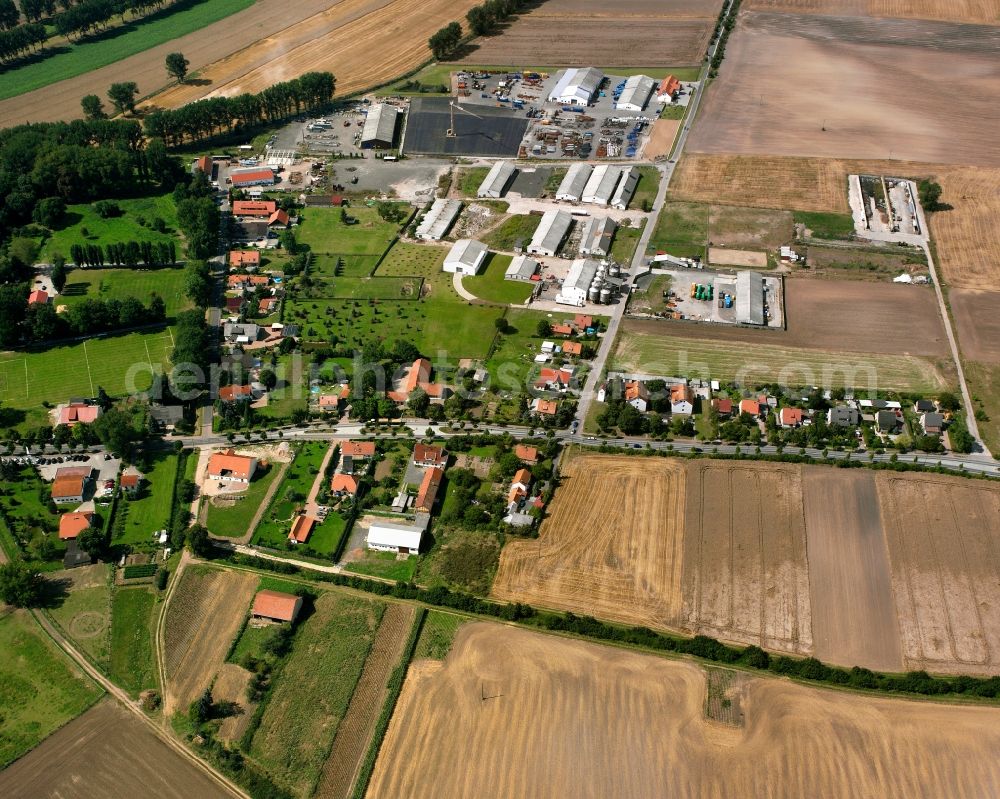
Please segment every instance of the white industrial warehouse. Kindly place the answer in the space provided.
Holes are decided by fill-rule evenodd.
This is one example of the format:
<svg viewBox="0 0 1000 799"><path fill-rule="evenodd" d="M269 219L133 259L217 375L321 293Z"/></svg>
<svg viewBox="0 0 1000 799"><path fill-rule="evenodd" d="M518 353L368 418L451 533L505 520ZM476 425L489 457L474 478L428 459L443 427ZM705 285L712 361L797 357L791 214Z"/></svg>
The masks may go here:
<svg viewBox="0 0 1000 799"><path fill-rule="evenodd" d="M385 523L380 521L372 524L369 528L366 538L366 543L369 549L395 552L405 554L418 554L426 526L422 526L418 523L411 525L404 525Z"/></svg>
<svg viewBox="0 0 1000 799"><path fill-rule="evenodd" d="M580 254L606 257L610 254L612 243L617 226L614 220L607 218L590 217L584 224L581 236L579 250Z"/></svg>
<svg viewBox="0 0 1000 799"><path fill-rule="evenodd" d="M488 248L481 242L471 239L459 239L452 247L445 259L443 267L443 271L450 273L456 273L468 276L476 275L483 263L488 253Z"/></svg>
<svg viewBox="0 0 1000 799"><path fill-rule="evenodd" d="M626 210L633 196L640 177L638 168L630 166L625 168L621 174L620 180L611 201L611 204L615 209Z"/></svg>
<svg viewBox="0 0 1000 799"><path fill-rule="evenodd" d="M555 195L557 200L579 202L593 170L592 165L583 162L579 162L571 165L559 186Z"/></svg>
<svg viewBox="0 0 1000 799"><path fill-rule="evenodd" d="M594 283L600 266L596 260L588 259L578 259L573 262L556 298L556 302L569 305L582 306L587 302L588 291Z"/></svg>
<svg viewBox="0 0 1000 799"><path fill-rule="evenodd" d="M415 233L416 237L424 240L433 241L441 240L447 233L462 209L462 202L458 200L450 200L442 198L437 198L423 218Z"/></svg>
<svg viewBox="0 0 1000 799"><path fill-rule="evenodd" d="M573 219L568 212L551 210L545 212L531 240L526 249L527 253L537 255L553 256L557 253L568 233Z"/></svg>
<svg viewBox="0 0 1000 799"><path fill-rule="evenodd" d="M537 272L539 267L539 261L524 255L518 255L513 258L510 265L505 272L505 280L520 281L530 281Z"/></svg>
<svg viewBox="0 0 1000 799"><path fill-rule="evenodd" d="M604 79L604 73L599 69L592 67L567 69L559 79L548 97L549 101L570 105L588 105L594 97Z"/></svg>
<svg viewBox="0 0 1000 799"><path fill-rule="evenodd" d="M607 164L600 164L594 168L582 195L582 202L605 206L611 203L616 187L622 172L622 167Z"/></svg>
<svg viewBox="0 0 1000 799"><path fill-rule="evenodd" d="M735 300L736 322L742 324L765 325L766 321L764 313L764 306L765 302L763 277L760 273L752 271L741 271L736 274L736 296Z"/></svg>
<svg viewBox="0 0 1000 799"><path fill-rule="evenodd" d="M515 175L515 167L509 161L498 161L492 167L478 189L477 196L481 198L501 198Z"/></svg>
<svg viewBox="0 0 1000 799"><path fill-rule="evenodd" d="M644 75L633 75L627 79L625 86L618 99L616 105L616 109L640 112L644 110L657 84L652 78Z"/></svg>
<svg viewBox="0 0 1000 799"><path fill-rule="evenodd" d="M380 148L388 149L393 147L399 112L397 107L384 103L380 103L370 107L367 114L362 131L361 140L361 147L365 149Z"/></svg>

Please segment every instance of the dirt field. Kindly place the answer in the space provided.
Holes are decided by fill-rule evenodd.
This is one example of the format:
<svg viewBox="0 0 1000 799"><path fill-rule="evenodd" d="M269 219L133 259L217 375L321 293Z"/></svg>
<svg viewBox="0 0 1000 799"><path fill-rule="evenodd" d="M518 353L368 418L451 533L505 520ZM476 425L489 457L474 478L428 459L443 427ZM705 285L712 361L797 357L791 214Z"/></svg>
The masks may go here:
<svg viewBox="0 0 1000 799"><path fill-rule="evenodd" d="M164 632L165 664L168 683L163 707L168 715L176 710L184 710L210 683L223 662L227 652L247 613L257 582L256 575L211 569L204 571L188 566L168 605Z"/></svg>
<svg viewBox="0 0 1000 799"><path fill-rule="evenodd" d="M1000 292L990 292L952 289L949 295L953 315L964 356L973 360L996 364L1000 364Z"/></svg>
<svg viewBox="0 0 1000 799"><path fill-rule="evenodd" d="M65 797L75 799L131 799L138 796L156 797L160 799L212 799L235 796L203 771L160 740L140 721L110 700L104 700L45 740L41 745L0 773L0 795L7 797Z"/></svg>
<svg viewBox="0 0 1000 799"><path fill-rule="evenodd" d="M681 124L681 120L671 119L658 119L653 125L643 153L644 157L649 160L666 157L670 154L677 131Z"/></svg>
<svg viewBox="0 0 1000 799"><path fill-rule="evenodd" d="M392 603L387 606L360 678L353 694L346 714L339 727L314 796L320 799L338 799L351 796L352 787L369 746L372 733L386 698L386 688L390 675L401 659L415 615L414 606Z"/></svg>
<svg viewBox="0 0 1000 799"><path fill-rule="evenodd" d="M708 255L710 264L746 267L767 267L767 253L743 250L734 250L718 247L709 247Z"/></svg>
<svg viewBox="0 0 1000 799"><path fill-rule="evenodd" d="M900 671L902 666L898 628L885 540L880 518L874 473L864 470L849 471L822 467L805 467L802 477L805 519L808 532L807 545L815 656L824 661L846 666L858 665L877 670Z"/></svg>
<svg viewBox="0 0 1000 799"><path fill-rule="evenodd" d="M463 626L446 661L413 664L382 748L368 796L423 798L539 796L644 798L654 796L880 797L979 797L992 795L1000 781L1000 765L994 755L1000 745L1000 711L994 708L961 707L876 698L808 688L779 680L753 679L743 687L744 728L705 720L705 674L694 665L498 625L479 623Z"/></svg>
<svg viewBox="0 0 1000 799"><path fill-rule="evenodd" d="M229 701L239 705L242 709L241 713L226 718L222 721L218 735L221 740L228 743L239 741L249 724L257 705L247 700L246 691L251 675L245 668L233 663L226 663L219 669L212 687L214 702Z"/></svg>
<svg viewBox="0 0 1000 799"><path fill-rule="evenodd" d="M537 540L511 542L503 549L492 593L496 598L585 613L622 622L662 627L674 623L680 611L684 496L683 465L666 460L580 455L564 465L561 484Z"/></svg>
<svg viewBox="0 0 1000 799"><path fill-rule="evenodd" d="M1000 24L1000 3L995 0L919 0L748 0L742 5L749 10L776 11L838 15L913 18L958 22Z"/></svg>
<svg viewBox="0 0 1000 799"><path fill-rule="evenodd" d="M904 661L907 668L989 674L1000 672L1000 555L997 537L1000 533L1000 494L995 485L936 475L913 475L906 478L880 473L877 483L892 570L892 580L898 611Z"/></svg>
<svg viewBox="0 0 1000 799"><path fill-rule="evenodd" d="M696 461L687 465L684 570L684 604L681 626L688 631L792 653L812 652L812 631L800 473L796 465Z"/></svg>
<svg viewBox="0 0 1000 799"><path fill-rule="evenodd" d="M1000 140L996 135L995 108L1000 86L996 55L1000 42L1000 28L933 22L744 12L727 46L725 62L706 97L691 134L690 147L693 152L737 153L879 159L896 158L934 163L1000 166ZM850 102L845 102L845 88L851 87Z"/></svg>

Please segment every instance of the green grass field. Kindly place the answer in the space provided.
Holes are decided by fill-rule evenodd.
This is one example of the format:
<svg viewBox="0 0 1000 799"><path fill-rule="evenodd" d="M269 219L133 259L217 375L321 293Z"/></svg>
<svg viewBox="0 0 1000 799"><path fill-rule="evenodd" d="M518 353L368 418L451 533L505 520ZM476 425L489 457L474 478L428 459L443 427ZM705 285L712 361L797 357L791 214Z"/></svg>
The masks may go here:
<svg viewBox="0 0 1000 799"><path fill-rule="evenodd" d="M414 660L429 658L443 660L451 649L455 635L460 627L467 619L461 616L434 610L429 610L425 618L413 655Z"/></svg>
<svg viewBox="0 0 1000 799"><path fill-rule="evenodd" d="M630 209L642 210L644 201L648 202L651 206L655 198L659 188L660 178L660 173L655 167L649 166L637 166L640 177L634 194L629 205Z"/></svg>
<svg viewBox="0 0 1000 799"><path fill-rule="evenodd" d="M704 260L706 256L706 244L707 240L710 208L705 204L677 202L666 202L657 219L648 246L651 251L661 250L679 257L699 256Z"/></svg>
<svg viewBox="0 0 1000 799"><path fill-rule="evenodd" d="M109 677L133 696L147 688L158 688L158 682L153 647L153 635L155 623L156 598L152 590L146 587L118 588L113 597L111 632L111 653L109 669Z"/></svg>
<svg viewBox="0 0 1000 799"><path fill-rule="evenodd" d="M520 214L509 217L483 237L482 242L493 250L512 251L519 242L527 246L541 221L541 216L526 214Z"/></svg>
<svg viewBox="0 0 1000 799"><path fill-rule="evenodd" d="M307 405L310 359L296 354L278 355L275 373L279 380L278 386L268 393L268 405L253 410L256 417L288 419L295 409L305 409Z"/></svg>
<svg viewBox="0 0 1000 799"><path fill-rule="evenodd" d="M373 299L380 300L417 299L420 294L422 280L418 278L390 277L339 277L327 282L330 288L322 290L323 297L343 299ZM301 302L308 304L308 299Z"/></svg>
<svg viewBox="0 0 1000 799"><path fill-rule="evenodd" d="M793 216L794 222L803 224L810 230L813 237L823 239L839 240L851 238L854 232L853 218L851 214L794 211Z"/></svg>
<svg viewBox="0 0 1000 799"><path fill-rule="evenodd" d="M791 385L821 386L825 388L851 387L868 388L870 368L875 370L879 390L931 393L947 386L932 363L916 356L900 355L880 355L834 352L729 341L714 341L661 334L639 333L625 325L619 337L608 369L731 381L738 379L744 386L775 382Z"/></svg>
<svg viewBox="0 0 1000 799"><path fill-rule="evenodd" d="M56 300L57 304L74 305L86 299L123 299L133 296L147 306L154 292L164 300L168 317L173 318L180 311L190 308L192 304L185 294L184 269L163 269L138 271L129 269L74 269L68 275L66 284Z"/></svg>
<svg viewBox="0 0 1000 799"><path fill-rule="evenodd" d="M376 209L359 204L345 209L349 217L357 220L356 224L345 225L341 220L341 208L310 208L302 211L303 221L295 231L298 241L309 245L315 254L379 256L383 253L399 230L399 225L382 220Z"/></svg>
<svg viewBox="0 0 1000 799"><path fill-rule="evenodd" d="M164 242L177 239L176 209L171 193L149 197L114 200L123 212L121 216L104 219L96 212L91 204L75 204L67 206L67 216L63 227L54 231L44 244L40 255L41 261L48 261L57 252L69 259L71 245L90 243L102 244L133 241ZM167 232L160 234L148 226L157 217L162 218L166 225ZM141 218L145 218L146 226L139 223ZM182 250L178 244L178 256Z"/></svg>
<svg viewBox="0 0 1000 799"><path fill-rule="evenodd" d="M260 523L254 533L252 543L282 549L286 544L294 511L303 505L319 472L322 461L329 446L326 442L304 442L298 450Z"/></svg>
<svg viewBox="0 0 1000 799"><path fill-rule="evenodd" d="M505 273L512 260L512 256L492 253L487 258L482 271L477 275L462 278L463 287L481 300L501 304L522 304L530 297L535 283L505 280Z"/></svg>
<svg viewBox="0 0 1000 799"><path fill-rule="evenodd" d="M259 470L240 500L227 507L217 507L208 499L207 528L215 535L223 537L238 538L246 534L257 510L263 501L268 489L279 472L279 464L272 464L266 473L261 475Z"/></svg>
<svg viewBox="0 0 1000 799"><path fill-rule="evenodd" d="M150 371L161 371L169 362L173 347L172 331L168 328L160 331L122 335L109 335L74 344L61 345L37 352L0 352L0 403L14 408L37 410L43 401L55 404L66 401L70 396L94 396L99 385L114 397L145 390L150 386Z"/></svg>
<svg viewBox="0 0 1000 799"><path fill-rule="evenodd" d="M125 513L125 526L123 535L112 542L116 544L147 544L153 542L153 533L167 527L170 521L172 509L171 503L177 468L177 455L173 453L161 453L152 456L152 467L144 473L146 478L141 487L136 499L126 499L119 504L118 513Z"/></svg>
<svg viewBox="0 0 1000 799"><path fill-rule="evenodd" d="M0 737L0 770L27 752L54 731L86 710L103 692L80 672L58 649L26 611L16 611L0 618L0 717L3 721Z"/></svg>
<svg viewBox="0 0 1000 799"><path fill-rule="evenodd" d="M355 573L379 577L396 581L409 582L415 574L418 561L418 557L410 556L403 560L398 560L396 554L391 552L366 552L362 560L352 562L346 565L346 570Z"/></svg>
<svg viewBox="0 0 1000 799"><path fill-rule="evenodd" d="M646 222L643 218L638 227L625 227L619 226L615 234L610 255L612 259L621 264L630 264L632 260Z"/></svg>
<svg viewBox="0 0 1000 799"><path fill-rule="evenodd" d="M4 532L5 548L11 550L10 555L23 552L23 556L40 568L49 569L60 568L66 545L58 539L59 513L51 513L47 500L48 493L33 467L26 467L13 479L9 479L0 488L0 503L4 518L0 518L0 530ZM46 541L52 545L52 556L43 564L34 559L45 554Z"/></svg>
<svg viewBox="0 0 1000 799"><path fill-rule="evenodd" d="M110 566L87 567L91 574L86 583L87 587L74 587L70 589L59 606L51 609L50 616L66 635L95 663L102 669L107 670L110 648L111 596Z"/></svg>
<svg viewBox="0 0 1000 799"><path fill-rule="evenodd" d="M457 184L457 189L463 196L471 198L476 198L479 187L490 171L488 167L471 167L458 170L456 174Z"/></svg>
<svg viewBox="0 0 1000 799"><path fill-rule="evenodd" d="M29 92L47 85L100 68L200 29L252 5L255 0L213 0L213 2L201 2L171 13L159 15L154 19L129 23L99 39L66 46L68 50L36 63L26 65L10 73L13 79L7 80L0 89L0 99L5 99ZM164 73L164 83L168 82L168 76Z"/></svg>
<svg viewBox="0 0 1000 799"><path fill-rule="evenodd" d="M296 635L293 650L285 661L269 695L260 723L250 745L249 755L297 796L307 796L312 794L365 663L385 607L382 603L328 591L318 598L312 615L303 622Z"/></svg>

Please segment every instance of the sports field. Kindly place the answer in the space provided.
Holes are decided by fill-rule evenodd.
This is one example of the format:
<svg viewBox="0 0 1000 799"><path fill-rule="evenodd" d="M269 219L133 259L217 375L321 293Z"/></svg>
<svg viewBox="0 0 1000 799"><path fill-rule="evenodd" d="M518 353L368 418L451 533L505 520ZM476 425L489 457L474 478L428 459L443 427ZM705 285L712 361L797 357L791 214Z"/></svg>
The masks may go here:
<svg viewBox="0 0 1000 799"><path fill-rule="evenodd" d="M65 402L69 396L94 396L99 385L112 397L144 390L150 386L150 374L168 368L173 345L171 328L153 332L102 336L78 343L52 347L42 352L0 352L0 403L18 408L35 409L44 402L55 403Z"/></svg>
<svg viewBox="0 0 1000 799"><path fill-rule="evenodd" d="M55 300L57 304L71 306L85 300L107 300L111 299L122 300L131 296L148 306L151 297L154 293L160 296L164 301L168 318L174 318L179 311L189 308L192 304L185 294L184 269L167 268L152 270L125 269L76 269L68 273L66 285Z"/></svg>

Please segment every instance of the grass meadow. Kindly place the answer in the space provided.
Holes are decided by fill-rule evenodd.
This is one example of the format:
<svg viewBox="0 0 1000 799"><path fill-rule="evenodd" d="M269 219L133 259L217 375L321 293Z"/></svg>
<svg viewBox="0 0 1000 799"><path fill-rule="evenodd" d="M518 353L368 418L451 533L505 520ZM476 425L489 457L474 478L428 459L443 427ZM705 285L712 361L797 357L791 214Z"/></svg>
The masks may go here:
<svg viewBox="0 0 1000 799"><path fill-rule="evenodd" d="M531 282L505 280L505 274L512 261L512 256L492 253L487 257L484 267L479 274L462 278L462 286L482 301L502 304L522 304L530 297L535 284Z"/></svg>
<svg viewBox="0 0 1000 799"><path fill-rule="evenodd" d="M185 294L184 270L179 268L164 268L152 270L123 269L74 269L67 274L67 282L57 299L57 304L71 306L86 299L117 300L133 297L148 305L152 294L157 294L164 300L168 318L174 318L178 312L190 308L192 304Z"/></svg>
<svg viewBox="0 0 1000 799"><path fill-rule="evenodd" d="M329 446L328 442L304 442L299 448L270 504L255 531L251 542L281 549L285 546L291 526L292 516L295 510L302 507L318 474L325 454Z"/></svg>
<svg viewBox="0 0 1000 799"><path fill-rule="evenodd" d="M260 506L270 486L276 478L281 466L277 464L271 464L270 468L262 475L259 466L257 474L251 482L247 490L243 492L235 503L223 507L214 505L208 497L204 501L208 502L207 521L206 525L211 533L221 537L238 538L246 534L257 510Z"/></svg>
<svg viewBox="0 0 1000 799"><path fill-rule="evenodd" d="M124 533L119 537L114 539L113 544L146 544L151 542L153 533L169 526L172 508L171 504L177 469L177 455L173 453L160 452L152 454L150 467L144 472L145 478L135 499L126 499L119 504L118 513L125 513Z"/></svg>
<svg viewBox="0 0 1000 799"><path fill-rule="evenodd" d="M147 586L116 589L113 599L111 623L111 647L109 667L109 677L135 697L143 689L159 687L153 647L153 636L155 623L157 599L153 591Z"/></svg>

